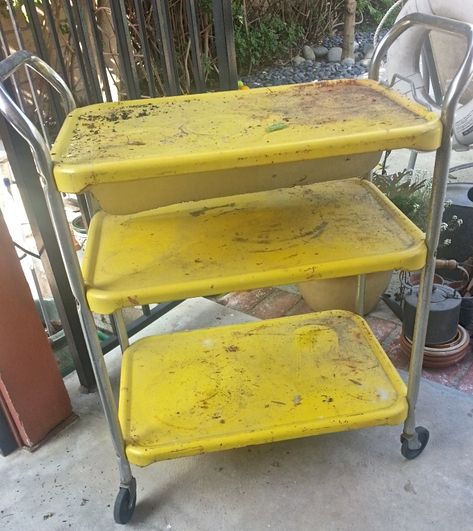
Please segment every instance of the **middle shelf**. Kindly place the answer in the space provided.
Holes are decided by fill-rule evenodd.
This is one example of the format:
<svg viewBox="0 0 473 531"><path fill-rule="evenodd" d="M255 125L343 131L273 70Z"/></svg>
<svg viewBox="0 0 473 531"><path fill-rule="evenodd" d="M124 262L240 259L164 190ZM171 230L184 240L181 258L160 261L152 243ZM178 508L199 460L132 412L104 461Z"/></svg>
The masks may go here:
<svg viewBox="0 0 473 531"><path fill-rule="evenodd" d="M358 179L349 179L172 205L130 215L112 215L100 212L92 219L83 264L83 271L89 305L94 312L108 314L120 308L163 301L325 278L332 278L400 268L411 270L419 269L424 265L426 253L423 233L411 222L369 181Z"/></svg>

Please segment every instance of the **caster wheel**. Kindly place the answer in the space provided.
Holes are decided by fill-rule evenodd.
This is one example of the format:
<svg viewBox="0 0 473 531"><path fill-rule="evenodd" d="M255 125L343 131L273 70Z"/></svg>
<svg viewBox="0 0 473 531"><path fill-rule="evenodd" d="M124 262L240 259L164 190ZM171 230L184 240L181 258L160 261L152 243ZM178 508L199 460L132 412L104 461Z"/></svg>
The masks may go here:
<svg viewBox="0 0 473 531"><path fill-rule="evenodd" d="M425 428L421 426L417 426L415 430L417 434L419 442L422 445L417 449L410 449L408 446L408 440L401 434L401 453L406 459L410 460L414 459L420 455L426 446L429 440L429 431Z"/></svg>
<svg viewBox="0 0 473 531"><path fill-rule="evenodd" d="M124 487L120 487L118 495L117 495L114 507L114 519L116 523L121 524L127 524L130 520L134 512L136 503L136 488L131 489Z"/></svg>

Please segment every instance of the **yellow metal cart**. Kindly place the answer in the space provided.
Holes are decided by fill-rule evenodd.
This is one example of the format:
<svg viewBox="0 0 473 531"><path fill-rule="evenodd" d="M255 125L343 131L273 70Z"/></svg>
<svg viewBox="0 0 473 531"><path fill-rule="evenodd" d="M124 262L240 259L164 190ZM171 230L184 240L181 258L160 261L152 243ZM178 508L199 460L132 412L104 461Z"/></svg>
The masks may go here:
<svg viewBox="0 0 473 531"><path fill-rule="evenodd" d="M0 63L2 81L23 64L37 71L60 92L69 113L51 153L39 133L0 86L0 110L31 145L80 312L101 397L120 467L120 488L114 512L116 522L125 523L132 517L136 500L136 486L129 463L144 466L160 460L299 437L404 422L401 453L410 460L421 453L428 441L428 430L415 426L415 406L418 393L436 246L438 241L449 159L452 118L457 103L473 71L473 26L417 13L400 21L383 40L372 59L371 80L348 80L252 90L95 105L75 110L72 96L62 80L41 60L22 50ZM314 279L359 275L357 307L363 309L365 273L395 269L424 270L407 389L361 316L337 310L267 321L145 338L129 346L121 313L124 307ZM469 43L467 54L447 93L441 117L404 98L377 82L381 59L392 42L412 25L464 35ZM401 148L437 151L429 226L426 237L364 177L375 165L382 150ZM73 248L59 192L92 193L101 208L92 218L82 269ZM119 405L115 405L91 311L116 316L123 355Z"/></svg>

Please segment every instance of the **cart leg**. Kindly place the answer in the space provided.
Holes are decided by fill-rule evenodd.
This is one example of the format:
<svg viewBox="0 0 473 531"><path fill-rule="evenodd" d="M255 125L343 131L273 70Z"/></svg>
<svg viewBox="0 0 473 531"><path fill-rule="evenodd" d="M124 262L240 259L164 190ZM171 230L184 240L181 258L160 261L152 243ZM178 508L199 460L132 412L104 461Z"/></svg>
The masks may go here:
<svg viewBox="0 0 473 531"><path fill-rule="evenodd" d="M31 147L57 240L59 245L70 285L77 304L79 317L84 334L101 401L111 434L112 441L118 462L120 475L120 490L117 500L119 510L115 513L119 523L126 523L133 513L136 497L136 486L126 454L124 441L119 421L116 405L92 313L88 306L80 264L72 244L71 235L61 196L56 187L52 171L53 166L48 146L35 126L25 117L0 84L0 111L10 124L15 128ZM37 71L61 94L67 112L75 107L72 95L62 80L44 62ZM2 81L14 71L8 72L6 68L0 75ZM26 54L29 61L37 61ZM27 59L20 60L25 63Z"/></svg>
<svg viewBox="0 0 473 531"><path fill-rule="evenodd" d="M106 418L111 434L113 444L118 462L120 475L120 485L114 508L114 516L116 523L125 524L132 518L136 503L136 481L132 474L130 465L126 455L124 442L119 422L115 401L103 355L97 335L93 317L87 306L83 306L78 302L80 315L86 338L93 367L97 382L97 386Z"/></svg>
<svg viewBox="0 0 473 531"><path fill-rule="evenodd" d="M366 274L362 274L357 276L356 302L355 303L356 313L361 316L363 316L365 312L365 303L366 281Z"/></svg>
<svg viewBox="0 0 473 531"><path fill-rule="evenodd" d="M136 481L133 477L130 485L126 487L121 486L114 505L114 519L117 524L125 524L129 522L134 512L136 503Z"/></svg>
<svg viewBox="0 0 473 531"><path fill-rule="evenodd" d="M408 170L414 170L414 169L416 165L418 154L418 152L414 150L413 149L410 153L410 155L407 167Z"/></svg>
<svg viewBox="0 0 473 531"><path fill-rule="evenodd" d="M426 266L422 272L415 323L409 371L407 396L408 406L408 413L401 438L401 453L408 459L413 459L421 453L429 441L429 433L426 428L415 426L415 409L418 397L430 305L430 301L435 270L436 251L438 244L444 204L451 148L450 128L444 128L441 145L437 151L434 171L433 175L432 192L430 203L430 212L426 234L427 256Z"/></svg>
<svg viewBox="0 0 473 531"><path fill-rule="evenodd" d="M122 353L128 348L129 344L129 340L125 321L124 320L123 313L121 310L117 310L117 311L113 313L112 319L114 319L117 334Z"/></svg>
<svg viewBox="0 0 473 531"><path fill-rule="evenodd" d="M88 306L79 262L71 241L71 237L60 194L52 184L52 176L48 179L43 179L43 185L50 213L61 250L71 288L77 303L79 316L83 329L99 394L111 435L112 441L118 462L120 475L120 488L115 504L114 515L117 523L124 524L128 522L133 514L136 502L136 482L132 474L130 465L126 455L125 446L118 417L116 404L100 344L93 316Z"/></svg>

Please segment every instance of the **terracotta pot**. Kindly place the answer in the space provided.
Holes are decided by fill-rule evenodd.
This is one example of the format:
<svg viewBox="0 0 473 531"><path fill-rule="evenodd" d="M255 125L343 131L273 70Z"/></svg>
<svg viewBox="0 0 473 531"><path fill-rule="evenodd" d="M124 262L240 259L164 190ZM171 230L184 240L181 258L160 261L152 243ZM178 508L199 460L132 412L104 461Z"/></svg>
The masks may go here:
<svg viewBox="0 0 473 531"><path fill-rule="evenodd" d="M315 311L322 311L332 309L355 311L357 280L357 276L351 276L332 279L314 280L299 284L300 291L306 303ZM382 295L388 286L392 275L392 271L386 271L367 274L365 301L365 314L373 310Z"/></svg>

